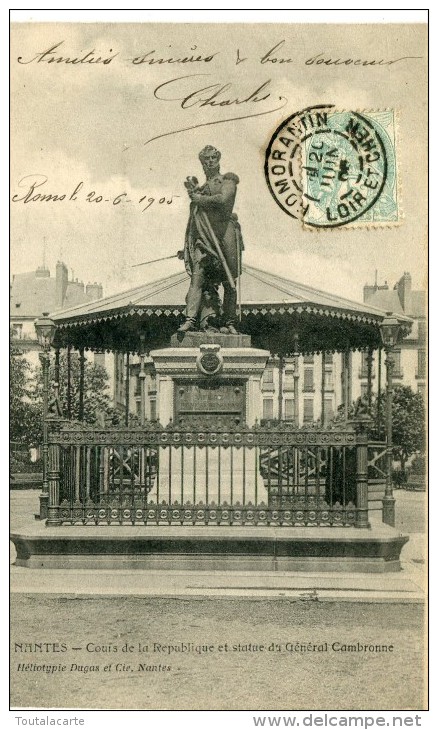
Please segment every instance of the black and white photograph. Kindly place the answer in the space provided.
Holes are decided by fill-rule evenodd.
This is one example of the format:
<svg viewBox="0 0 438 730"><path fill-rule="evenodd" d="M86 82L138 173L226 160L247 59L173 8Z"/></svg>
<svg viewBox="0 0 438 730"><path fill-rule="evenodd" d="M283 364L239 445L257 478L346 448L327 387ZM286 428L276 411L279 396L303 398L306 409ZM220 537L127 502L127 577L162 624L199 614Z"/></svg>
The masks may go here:
<svg viewBox="0 0 438 730"><path fill-rule="evenodd" d="M319 20L316 10L306 22L285 22L265 10L266 22L209 19L166 16L165 21L139 20L127 9L121 21L106 10L89 22L82 10L51 20L35 9L28 20L12 13L10 28L10 706L27 717L65 710L250 711L252 725L265 724L271 712L310 718L295 724L323 725L324 713L401 713L419 727L419 712L428 710L427 575L428 36L427 10L401 21L344 15Z"/></svg>

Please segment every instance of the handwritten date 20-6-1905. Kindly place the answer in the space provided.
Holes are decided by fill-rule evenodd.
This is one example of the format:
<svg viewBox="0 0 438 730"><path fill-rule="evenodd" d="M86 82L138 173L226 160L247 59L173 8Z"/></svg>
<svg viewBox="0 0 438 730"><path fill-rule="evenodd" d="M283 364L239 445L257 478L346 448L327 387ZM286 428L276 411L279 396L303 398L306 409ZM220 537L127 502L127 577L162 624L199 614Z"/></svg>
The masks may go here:
<svg viewBox="0 0 438 730"><path fill-rule="evenodd" d="M53 203L82 201L92 204L110 204L114 206L130 204L137 206L141 212L145 212L153 205L171 205L179 195L170 194L160 195L151 195L147 193L139 196L125 192L120 192L115 195L104 195L90 187L86 187L82 180L68 191L49 192L47 187L48 179L45 175L35 174L25 176L19 180L18 186L22 191L13 195L12 202L25 204L32 203Z"/></svg>

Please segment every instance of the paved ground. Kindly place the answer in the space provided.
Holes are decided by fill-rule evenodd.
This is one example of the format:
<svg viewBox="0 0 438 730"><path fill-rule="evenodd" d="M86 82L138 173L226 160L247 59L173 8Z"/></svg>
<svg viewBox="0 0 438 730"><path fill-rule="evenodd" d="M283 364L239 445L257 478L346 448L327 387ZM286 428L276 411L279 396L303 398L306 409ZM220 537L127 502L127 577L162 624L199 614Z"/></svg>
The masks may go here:
<svg viewBox="0 0 438 730"><path fill-rule="evenodd" d="M171 571L99 570L33 570L11 566L11 591L19 593L68 593L78 595L98 594L103 595L129 595L187 597L250 597L264 600L285 597L293 599L311 598L320 601L402 602L423 602L425 586L425 519L424 514L425 494L399 491L397 495L397 530L410 535L410 540L402 551L402 572L382 574L358 573L295 573L219 572ZM14 531L27 531L30 517L38 509L38 492L12 492L12 526ZM381 513L372 513L372 521L381 525ZM44 531L44 525L37 523L37 527ZM15 551L12 547L12 563L15 557ZM119 528L128 532L130 527Z"/></svg>
<svg viewBox="0 0 438 730"><path fill-rule="evenodd" d="M403 571L399 574L371 576L351 575L271 575L261 583L258 575L236 574L232 579L241 589L230 589L230 575L146 574L133 571L103 571L98 575L85 571L45 571L12 567L11 628L12 649L11 700L14 707L47 707L149 709L247 709L254 710L333 709L424 710L424 628L421 584L424 571L424 494L398 492L397 528L412 535L402 554ZM13 497L15 515L28 509L23 497ZM403 581L404 589L391 592L393 581ZM155 582L157 593L151 598L148 591ZM414 587L414 594L405 589L409 581ZM159 597L158 586L167 593ZM179 651L183 643L190 651Z"/></svg>
<svg viewBox="0 0 438 730"><path fill-rule="evenodd" d="M394 494L396 501L396 527L407 534L425 533L427 528L427 496L426 492L420 492L401 490L395 490Z"/></svg>

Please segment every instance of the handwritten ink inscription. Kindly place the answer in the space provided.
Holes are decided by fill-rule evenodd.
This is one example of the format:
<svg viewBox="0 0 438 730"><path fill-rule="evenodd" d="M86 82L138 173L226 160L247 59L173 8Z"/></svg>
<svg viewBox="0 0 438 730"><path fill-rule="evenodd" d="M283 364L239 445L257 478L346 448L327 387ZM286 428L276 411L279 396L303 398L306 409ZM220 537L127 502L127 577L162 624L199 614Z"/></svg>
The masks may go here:
<svg viewBox="0 0 438 730"><path fill-rule="evenodd" d="M17 62L22 65L28 65L35 62L38 63L75 65L85 64L89 65L96 64L102 64L107 66L120 54L118 52L113 53L113 49L109 49L109 53L103 56L97 55L95 49L88 51L77 56L70 56L56 55L57 50L64 44L64 40L50 46L45 50L36 54L29 58L21 56L17 57Z"/></svg>
<svg viewBox="0 0 438 730"><path fill-rule="evenodd" d="M164 50L155 48L130 49L125 54L119 49L98 50L94 47L76 52L69 51L63 39L42 50L27 51L16 58L19 66L40 65L44 67L70 69L83 67L101 69L102 73L112 73L104 70L119 64L131 69L133 74L142 74L147 77L148 71L163 69L162 73L171 68L183 67L200 69L213 68L222 61L221 70L226 67L226 60L231 57L234 68L241 65L245 70L250 63L269 71L270 79L255 79L250 89L245 81L246 70L237 78L218 78L209 73L197 73L166 78L152 89L147 89L146 93L157 106L157 111L166 111L165 105L170 103L187 113L190 122L186 125L157 134L144 141L143 146L161 138L203 127L239 121L276 113L287 105L288 99L278 86L285 82L282 76L276 79L274 75L289 65L300 65L322 73L329 67L336 67L341 75L344 67L351 69L358 68L389 67L401 62L408 63L422 56L407 56L363 58L352 55L343 57L316 49L310 52L305 50L300 57L291 41L282 39L273 44L269 44L250 55L241 47L227 49L226 53L217 49L200 48L195 44L191 44L188 49L177 49L168 44ZM198 116L203 110L211 117L207 120ZM131 149L126 145L124 151Z"/></svg>
<svg viewBox="0 0 438 730"><path fill-rule="evenodd" d="M69 191L48 192L47 186L48 179L45 175L35 174L22 177L17 186L25 190L12 196L12 202L25 204L34 203L56 203L81 201L92 204L110 204L114 206L131 204L137 206L142 213L154 206L165 206L172 205L175 199L181 197L175 194L155 196L145 194L133 199L129 197L127 192L120 192L115 195L106 196L95 190L87 189L83 181L81 181Z"/></svg>
<svg viewBox="0 0 438 730"><path fill-rule="evenodd" d="M117 58L134 66L166 66L180 64L212 63L216 57L221 55L220 51L201 51L195 43L187 52L158 51L154 49L143 52L137 53L131 58L121 58L121 53L110 48L104 53L98 51L94 48L86 52L82 51L78 54L64 51L65 40L61 40L45 49L29 56L19 55L16 61L22 65L37 64L41 63L72 66L83 65L99 65L108 66ZM320 52L311 55L304 60L305 65L346 66L390 66L403 61L422 58L422 56L403 56L390 59L386 58L336 58L336 55ZM242 49L236 48L236 65L248 60L252 60L263 65L268 64L289 64L303 60L293 56L293 51L287 50L287 43L284 38L268 50L252 58L241 56ZM172 44L167 47L172 50Z"/></svg>

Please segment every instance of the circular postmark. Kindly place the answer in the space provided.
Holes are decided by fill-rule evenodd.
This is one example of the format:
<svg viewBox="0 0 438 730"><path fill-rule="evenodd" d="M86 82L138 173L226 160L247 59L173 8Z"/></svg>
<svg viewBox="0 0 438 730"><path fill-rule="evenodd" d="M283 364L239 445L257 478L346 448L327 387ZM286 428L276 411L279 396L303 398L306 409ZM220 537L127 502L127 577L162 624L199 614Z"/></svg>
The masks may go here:
<svg viewBox="0 0 438 730"><path fill-rule="evenodd" d="M370 119L356 112L336 111L333 106L320 105L307 108L292 115L280 125L271 139L265 156L265 176L270 190L277 203L288 215L302 220L305 226L317 228L332 228L342 226L357 220L376 203L384 188L387 175L387 154L382 138Z"/></svg>
<svg viewBox="0 0 438 730"><path fill-rule="evenodd" d="M314 119L316 124L322 119L322 115L333 106L331 105L318 105L309 107L303 110L296 112L283 121L273 134L266 150L264 171L267 184L274 199L286 214L297 219L302 219L301 157L301 139L305 130L305 118Z"/></svg>

